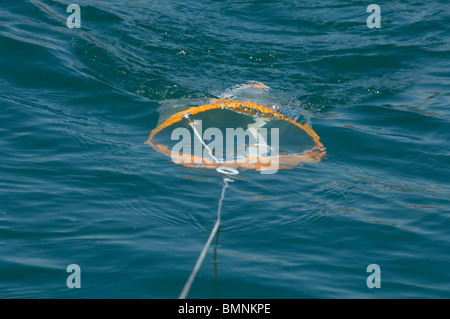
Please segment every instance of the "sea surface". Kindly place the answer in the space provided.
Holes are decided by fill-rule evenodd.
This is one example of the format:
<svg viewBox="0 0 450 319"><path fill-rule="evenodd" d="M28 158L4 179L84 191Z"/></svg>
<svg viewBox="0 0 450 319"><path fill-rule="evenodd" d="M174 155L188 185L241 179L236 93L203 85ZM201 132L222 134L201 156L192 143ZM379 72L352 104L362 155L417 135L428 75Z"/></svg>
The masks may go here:
<svg viewBox="0 0 450 319"><path fill-rule="evenodd" d="M216 221L224 176L212 169L179 166L144 143L159 121L159 109L164 103L218 97L238 84L260 82L269 87L271 96L308 114L308 121L326 148L326 155L321 161L270 174L244 169L229 184L222 205L220 227L190 290L187 298L450 298L450 6L448 0L426 0L379 1L381 28L368 28L367 1L172 0L98 1L1 0L0 13L0 298L178 298ZM80 5L81 28L69 28L67 7L72 3ZM79 278L71 277L82 288L68 288L68 265L79 265ZM374 263L380 271L366 271ZM378 279L379 288L368 287Z"/></svg>

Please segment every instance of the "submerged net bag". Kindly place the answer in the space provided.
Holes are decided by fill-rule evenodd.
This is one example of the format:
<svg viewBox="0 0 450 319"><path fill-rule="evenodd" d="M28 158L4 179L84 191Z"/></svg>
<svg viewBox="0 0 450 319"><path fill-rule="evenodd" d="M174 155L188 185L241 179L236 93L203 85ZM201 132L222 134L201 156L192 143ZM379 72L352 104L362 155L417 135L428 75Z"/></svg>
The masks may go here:
<svg viewBox="0 0 450 319"><path fill-rule="evenodd" d="M243 101L226 98L219 98L209 100L199 105L190 100L179 100L174 103L168 103L160 108L160 119L157 126L151 133L146 143L158 152L170 157L174 163L190 167L217 169L221 167L228 167L229 174L235 169L251 169L259 171L272 171L280 169L289 169L305 163L321 161L326 152L318 136L307 123L300 123L296 119L287 116L293 110L270 103L263 105L256 102ZM228 93L228 97L235 97Z"/></svg>

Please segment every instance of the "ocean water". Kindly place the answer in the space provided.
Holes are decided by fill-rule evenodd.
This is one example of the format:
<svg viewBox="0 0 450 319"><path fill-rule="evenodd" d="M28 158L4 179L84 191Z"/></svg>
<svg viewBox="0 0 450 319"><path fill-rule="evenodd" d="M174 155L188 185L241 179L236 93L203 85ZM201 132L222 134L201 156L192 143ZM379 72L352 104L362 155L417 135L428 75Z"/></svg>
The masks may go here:
<svg viewBox="0 0 450 319"><path fill-rule="evenodd" d="M159 120L158 108L166 102L219 96L237 84L259 81L270 87L272 96L281 103L289 103L305 114L328 152L322 161L267 175L249 170L240 172L226 190L218 235L211 246L191 288L188 298L450 298L450 36L450 9L448 0L377 2L381 10L381 28L367 28L367 1L268 1L97 0L73 2L80 6L81 28L68 28L66 9L71 2L43 0L0 1L0 298L177 298L180 293L214 225L223 183L221 174L213 170L179 166L144 143ZM67 288L69 264L79 264L81 288ZM380 266L380 288L369 288L367 267L372 264Z"/></svg>

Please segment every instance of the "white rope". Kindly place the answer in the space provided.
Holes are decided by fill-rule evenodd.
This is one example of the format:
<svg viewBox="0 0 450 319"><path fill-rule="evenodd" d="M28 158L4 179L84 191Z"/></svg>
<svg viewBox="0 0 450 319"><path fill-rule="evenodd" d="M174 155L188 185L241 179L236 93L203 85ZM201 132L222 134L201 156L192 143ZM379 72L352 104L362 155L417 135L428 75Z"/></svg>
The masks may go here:
<svg viewBox="0 0 450 319"><path fill-rule="evenodd" d="M212 152L211 148L207 145L206 144L203 140L201 136L195 126L194 122L190 121L189 124L192 128L195 134L205 148L206 149L207 149L209 154L213 160L214 160L216 164L220 164L219 160L212 154Z"/></svg>
<svg viewBox="0 0 450 319"><path fill-rule="evenodd" d="M191 113L186 113L181 117L186 119L191 127L193 129L194 133L205 148L208 152L208 153L215 163L219 165L216 169L219 173L231 175L235 175L240 174L238 170L231 167L221 165L219 160L214 156L212 151L210 147L203 141L202 137L195 126L195 123L190 119L189 114Z"/></svg>
<svg viewBox="0 0 450 319"><path fill-rule="evenodd" d="M217 214L217 220L205 245L203 248L191 274L188 279L178 299L184 299L187 297L196 275L201 266L206 255L208 249L212 240L216 234L220 224L220 218L222 203L225 195L225 191L228 186L228 182L233 182L233 180L225 177L223 178L224 184L222 191L221 196L219 200ZM212 154L212 150L205 143L196 128L193 121L189 118L189 113L186 113L181 117L186 119L193 130L195 134L207 151L216 164L220 164L219 160ZM217 171L223 174L228 174L235 175L239 173L236 169L224 166L218 166Z"/></svg>
<svg viewBox="0 0 450 319"><path fill-rule="evenodd" d="M221 165L219 160L214 156L211 149L203 140L201 136L195 126L194 122L190 121L188 123L192 128L194 132L194 133L208 152L210 156L215 162L215 163L219 165L216 169L217 172L224 174L232 175L236 175L240 173L239 172L238 170L231 167ZM188 115L184 115L187 117L188 119Z"/></svg>
<svg viewBox="0 0 450 319"><path fill-rule="evenodd" d="M222 204L225 195L225 191L228 186L228 182L233 182L233 180L228 178L224 177L223 182L224 180L224 185L221 196L219 201L217 215L217 220L211 233L198 259L191 274L186 283L178 299L185 299L189 292L196 275L202 264L207 251L209 247L212 240L216 234L220 224L220 216Z"/></svg>

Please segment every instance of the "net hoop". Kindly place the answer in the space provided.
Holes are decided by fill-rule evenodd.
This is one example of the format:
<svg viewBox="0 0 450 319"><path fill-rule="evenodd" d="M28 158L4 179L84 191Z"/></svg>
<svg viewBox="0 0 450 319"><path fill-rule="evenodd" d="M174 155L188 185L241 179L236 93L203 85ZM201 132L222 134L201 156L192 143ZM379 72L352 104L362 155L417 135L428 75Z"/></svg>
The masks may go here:
<svg viewBox="0 0 450 319"><path fill-rule="evenodd" d="M300 154L281 155L277 156L279 165L277 169L292 169L292 166L301 166L305 163L320 162L326 153L325 149L319 137L316 133L307 123L303 124L295 121L282 115L276 111L267 107L248 101L238 101L226 99L212 99L211 103L196 107L192 107L188 109L174 114L168 118L154 129L151 132L148 139L145 143L149 145L156 151L173 159L174 156L168 146L157 142L154 139L157 134L166 128L183 120L184 114L194 115L216 109L226 109L245 114L259 115L263 117L273 118L286 121L298 127L311 137L315 145L314 147ZM190 154L175 155L178 163L187 167L198 167L212 169L216 169L219 167L224 167L261 170L268 166L267 161L274 157L248 157L244 161L234 162L222 162L218 164L199 156Z"/></svg>

